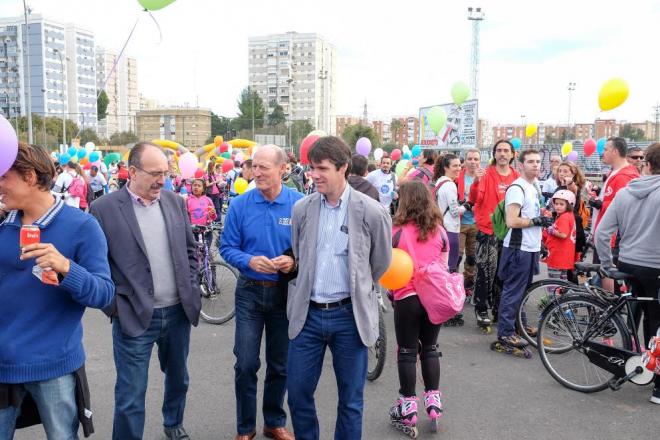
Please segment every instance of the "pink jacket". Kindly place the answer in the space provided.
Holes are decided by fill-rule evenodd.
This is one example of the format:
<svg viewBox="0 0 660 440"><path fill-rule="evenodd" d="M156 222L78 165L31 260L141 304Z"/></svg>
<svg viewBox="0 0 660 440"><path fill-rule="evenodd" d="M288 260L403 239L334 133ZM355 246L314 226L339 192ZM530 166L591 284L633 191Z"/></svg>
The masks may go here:
<svg viewBox="0 0 660 440"><path fill-rule="evenodd" d="M405 251L413 258L413 262L415 267L425 266L435 261L439 261L444 268L448 269L449 243L445 229L441 227L433 234L428 236L425 242L418 242L418 231L416 226L412 223L408 223L402 227L394 226L392 234L394 238L398 231L403 229L398 242L398 248ZM393 291L394 300L397 301L416 294L411 280L405 287ZM408 246L408 242L414 246L414 252L417 259L415 262L413 255Z"/></svg>
<svg viewBox="0 0 660 440"><path fill-rule="evenodd" d="M212 200L208 197L204 195L198 197L193 195L189 195L187 201L187 208L191 221L192 225L201 225L206 226L216 219L217 215L214 210L214 206Z"/></svg>

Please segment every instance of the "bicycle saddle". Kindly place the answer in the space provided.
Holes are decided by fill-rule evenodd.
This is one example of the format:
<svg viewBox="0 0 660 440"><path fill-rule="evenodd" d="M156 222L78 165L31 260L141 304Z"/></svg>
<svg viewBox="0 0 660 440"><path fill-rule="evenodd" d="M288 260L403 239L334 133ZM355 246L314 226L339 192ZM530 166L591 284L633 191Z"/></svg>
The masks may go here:
<svg viewBox="0 0 660 440"><path fill-rule="evenodd" d="M575 267L578 272L583 273L597 272L600 268L600 264L594 264L582 262L575 262Z"/></svg>

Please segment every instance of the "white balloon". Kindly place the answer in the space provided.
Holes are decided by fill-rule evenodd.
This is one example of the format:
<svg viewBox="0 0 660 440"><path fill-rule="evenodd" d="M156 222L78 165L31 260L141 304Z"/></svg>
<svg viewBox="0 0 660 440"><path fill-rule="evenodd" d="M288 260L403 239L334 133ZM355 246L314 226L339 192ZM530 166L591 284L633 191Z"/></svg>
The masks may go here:
<svg viewBox="0 0 660 440"><path fill-rule="evenodd" d="M402 148L402 152L410 152L410 149L408 145L404 145Z"/></svg>
<svg viewBox="0 0 660 440"><path fill-rule="evenodd" d="M95 147L95 145L94 143L90 141L91 142L87 142L84 147L86 151L88 154L94 151Z"/></svg>
<svg viewBox="0 0 660 440"><path fill-rule="evenodd" d="M374 150L374 156L375 160L379 160L383 157L383 153L384 153L382 148L378 148Z"/></svg>
<svg viewBox="0 0 660 440"><path fill-rule="evenodd" d="M228 143L228 147L227 152L229 152L231 154L233 150L233 147L231 143Z"/></svg>

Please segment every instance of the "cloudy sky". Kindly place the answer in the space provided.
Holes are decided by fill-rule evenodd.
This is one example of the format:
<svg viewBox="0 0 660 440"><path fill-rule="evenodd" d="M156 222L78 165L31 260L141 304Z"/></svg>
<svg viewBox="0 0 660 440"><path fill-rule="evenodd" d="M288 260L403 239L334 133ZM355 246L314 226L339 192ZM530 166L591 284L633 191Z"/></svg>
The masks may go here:
<svg viewBox="0 0 660 440"><path fill-rule="evenodd" d="M579 0L529 1L502 0L481 2L424 0L409 2L318 0L178 0L166 8L153 13L162 30L162 42L155 24L134 0L30 0L33 11L59 21L74 22L95 32L98 44L119 51L137 19L137 27L126 52L138 59L140 93L166 104L198 103L223 115L235 115L239 91L247 85L247 37L289 31L318 32L336 46L338 55L337 114L361 115L364 102L368 102L370 117L387 119L394 115L417 115L419 107L449 102L451 85L458 80L469 84L471 27L466 18L468 6L482 6L487 16L481 27L480 116L494 123L519 123L524 113L528 122L566 123L568 108L568 82L578 83L573 95L572 122L589 122L599 116L635 121L651 119L653 106L660 101L660 60L658 56L660 1L636 0L631 2ZM601 114L596 101L601 83L612 77L623 77L630 85L630 97L623 107ZM0 17L22 14L22 0L0 0Z"/></svg>

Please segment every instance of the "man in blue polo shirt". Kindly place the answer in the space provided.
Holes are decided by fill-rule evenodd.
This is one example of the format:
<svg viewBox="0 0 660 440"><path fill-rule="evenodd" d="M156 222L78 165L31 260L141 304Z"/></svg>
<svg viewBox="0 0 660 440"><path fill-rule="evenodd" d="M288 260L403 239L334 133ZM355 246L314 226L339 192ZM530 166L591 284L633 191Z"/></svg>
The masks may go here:
<svg viewBox="0 0 660 440"><path fill-rule="evenodd" d="M281 148L274 145L260 146L253 159L252 167L256 189L237 197L231 204L227 215L220 248L222 257L241 272L236 289L236 324L234 353L236 357L235 372L235 384L237 423L236 440L250 440L256 436L256 404L257 374L260 364L259 354L264 326L266 331L266 356L267 368L263 394L264 436L281 440L293 440L293 435L285 429L286 415L283 406L286 384L286 365L288 346L288 321L286 317L286 289L277 284L280 277L293 271L295 264L291 251L291 216L293 205L301 198L301 194L282 185L281 179L286 169L287 156Z"/></svg>

